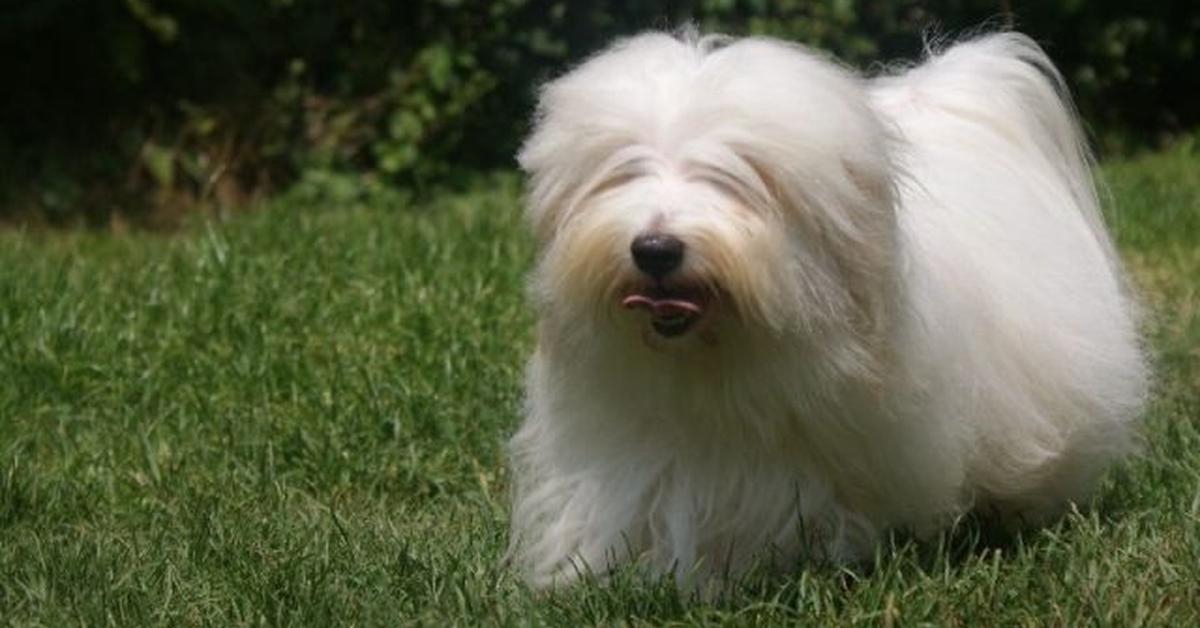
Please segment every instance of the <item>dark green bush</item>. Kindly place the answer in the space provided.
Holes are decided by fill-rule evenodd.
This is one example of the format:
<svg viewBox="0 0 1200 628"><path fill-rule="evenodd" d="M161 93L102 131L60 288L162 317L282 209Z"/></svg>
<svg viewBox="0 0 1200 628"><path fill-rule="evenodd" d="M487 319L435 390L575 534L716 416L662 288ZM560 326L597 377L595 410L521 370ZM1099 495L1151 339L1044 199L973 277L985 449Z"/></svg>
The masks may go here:
<svg viewBox="0 0 1200 628"><path fill-rule="evenodd" d="M927 33L960 32L986 22L1001 26L1008 20L1045 43L1070 80L1093 127L1136 146L1195 125L1200 111L1200 75L1195 64L1200 18L1183 0L1137 4L1107 0L901 2L832 0L667 0L592 2L569 0L346 0L41 0L0 9L0 66L9 83L0 104L0 220L33 216L51 222L107 224L115 215L148 224L171 224L185 208L221 209L300 182L311 192L316 181L337 181L340 187L397 187L417 192L479 170L508 167L527 122L536 84L621 34L695 21L707 30L778 35L826 48L867 70L873 60L918 56Z"/></svg>

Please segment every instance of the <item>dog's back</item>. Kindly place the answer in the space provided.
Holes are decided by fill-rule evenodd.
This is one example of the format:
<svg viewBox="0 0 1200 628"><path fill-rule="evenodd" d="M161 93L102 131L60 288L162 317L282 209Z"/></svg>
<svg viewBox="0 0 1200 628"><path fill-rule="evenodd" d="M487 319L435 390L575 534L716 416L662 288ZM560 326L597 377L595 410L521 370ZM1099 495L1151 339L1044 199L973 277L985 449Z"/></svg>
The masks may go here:
<svg viewBox="0 0 1200 628"><path fill-rule="evenodd" d="M1132 425L1145 395L1147 377L1137 331L1136 313L1098 208L1088 154L1061 77L1038 45L1023 35L1003 32L956 45L904 73L875 80L871 87L874 106L898 131L901 200L899 222L912 314L905 340L927 349L901 353L924 361L910 366L923 385L941 389L933 398L957 400L958 407L941 408L951 422L960 416L975 453L965 464L978 498L1037 520L1050 515L1067 500L1081 498L1110 459L1132 447Z"/></svg>

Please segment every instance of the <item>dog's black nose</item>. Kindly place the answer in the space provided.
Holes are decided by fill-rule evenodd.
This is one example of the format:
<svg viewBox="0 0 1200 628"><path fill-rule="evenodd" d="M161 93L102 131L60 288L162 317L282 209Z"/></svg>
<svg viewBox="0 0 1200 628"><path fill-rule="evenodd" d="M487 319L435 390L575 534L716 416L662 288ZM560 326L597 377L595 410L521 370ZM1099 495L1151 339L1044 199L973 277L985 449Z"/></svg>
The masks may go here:
<svg viewBox="0 0 1200 628"><path fill-rule="evenodd" d="M661 279L680 266L682 261L685 247L683 241L671 235L659 234L645 234L637 237L632 241L631 252L636 266L644 273L655 279Z"/></svg>

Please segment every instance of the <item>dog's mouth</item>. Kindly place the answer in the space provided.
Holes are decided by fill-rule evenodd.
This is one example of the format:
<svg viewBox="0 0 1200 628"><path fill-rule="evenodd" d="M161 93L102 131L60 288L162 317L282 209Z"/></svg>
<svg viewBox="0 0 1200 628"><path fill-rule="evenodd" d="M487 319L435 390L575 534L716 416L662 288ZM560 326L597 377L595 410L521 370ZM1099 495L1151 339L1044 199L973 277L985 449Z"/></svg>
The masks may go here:
<svg viewBox="0 0 1200 628"><path fill-rule="evenodd" d="M688 287L667 287L659 285L638 289L626 295L621 302L622 306L630 310L641 310L650 314L652 328L661 336L670 338L679 336L687 332L704 314L707 303L707 295L704 291Z"/></svg>

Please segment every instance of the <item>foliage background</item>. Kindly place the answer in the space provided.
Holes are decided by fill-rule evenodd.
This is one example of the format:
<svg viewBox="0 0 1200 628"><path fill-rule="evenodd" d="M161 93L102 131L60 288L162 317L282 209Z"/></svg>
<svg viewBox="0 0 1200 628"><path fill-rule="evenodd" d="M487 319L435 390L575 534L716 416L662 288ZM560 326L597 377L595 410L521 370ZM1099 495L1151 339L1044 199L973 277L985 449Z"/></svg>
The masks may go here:
<svg viewBox="0 0 1200 628"><path fill-rule="evenodd" d="M618 35L694 21L706 30L777 35L826 48L869 73L872 60L919 57L926 36L1010 23L1044 43L1066 74L1102 150L1124 153L1194 128L1200 115L1200 12L1187 0L1133 3L1116 0L941 0L937 1L763 0L409 0L252 0L41 0L0 7L0 69L9 84L0 106L0 222L170 227L191 209L217 214L285 190L307 200L394 199L462 181L480 170L511 168L538 84Z"/></svg>

